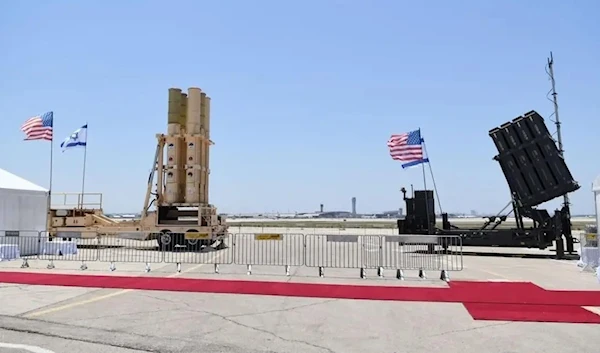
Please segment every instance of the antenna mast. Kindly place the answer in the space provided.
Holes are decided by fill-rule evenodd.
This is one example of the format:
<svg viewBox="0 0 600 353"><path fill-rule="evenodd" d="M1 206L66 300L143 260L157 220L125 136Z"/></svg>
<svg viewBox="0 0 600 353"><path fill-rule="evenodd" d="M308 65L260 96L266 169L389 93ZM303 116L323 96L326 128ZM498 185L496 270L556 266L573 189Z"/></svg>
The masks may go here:
<svg viewBox="0 0 600 353"><path fill-rule="evenodd" d="M554 116L555 120L554 122L556 126L557 134L558 149L560 156L564 158L564 152L562 140L561 129L561 123L559 117L558 105L557 100L557 94L555 84L553 65L554 64L552 52L550 52L550 56L548 59L548 70L547 72L550 78L552 87L550 92L552 96L552 100L554 107ZM570 204L568 194L563 195L564 205L566 209L570 216L570 211L569 206Z"/></svg>

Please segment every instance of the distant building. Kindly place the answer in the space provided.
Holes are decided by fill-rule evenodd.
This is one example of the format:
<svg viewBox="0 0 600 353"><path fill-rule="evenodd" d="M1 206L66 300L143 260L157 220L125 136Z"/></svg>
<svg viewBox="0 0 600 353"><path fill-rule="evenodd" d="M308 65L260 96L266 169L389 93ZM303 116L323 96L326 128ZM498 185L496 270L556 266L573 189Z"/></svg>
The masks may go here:
<svg viewBox="0 0 600 353"><path fill-rule="evenodd" d="M319 218L321 213L298 213L292 218L300 218L304 219L311 218Z"/></svg>
<svg viewBox="0 0 600 353"><path fill-rule="evenodd" d="M356 217L357 214L356 209L356 197L352 197L351 202L351 212L353 217Z"/></svg>
<svg viewBox="0 0 600 353"><path fill-rule="evenodd" d="M353 215L352 214L351 212L343 211L332 211L328 212L324 212L319 214L318 217L321 218L349 218Z"/></svg>
<svg viewBox="0 0 600 353"><path fill-rule="evenodd" d="M400 210L390 211L385 211L381 213L375 215L376 218L399 218L403 217L402 210L403 209L398 209Z"/></svg>

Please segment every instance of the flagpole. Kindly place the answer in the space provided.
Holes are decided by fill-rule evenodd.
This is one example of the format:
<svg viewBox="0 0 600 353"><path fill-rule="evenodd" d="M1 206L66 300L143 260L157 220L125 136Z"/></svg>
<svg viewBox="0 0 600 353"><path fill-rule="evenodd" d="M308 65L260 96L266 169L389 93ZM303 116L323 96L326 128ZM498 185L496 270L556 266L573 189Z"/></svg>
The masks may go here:
<svg viewBox="0 0 600 353"><path fill-rule="evenodd" d="M87 150L88 132L88 126L86 121L86 131L85 138L86 138L85 142L84 151L83 163L82 182L82 186L81 203L81 207L83 210L84 202L85 181L86 169Z"/></svg>
<svg viewBox="0 0 600 353"><path fill-rule="evenodd" d="M431 162L430 162L427 150L425 141L423 140L422 144L424 153L427 157L428 161L428 165L431 177L432 177L432 181L436 199L437 199L438 205L440 209L440 213L443 213L443 211L440 198L435 179L432 169Z"/></svg>
<svg viewBox="0 0 600 353"><path fill-rule="evenodd" d="M47 205L47 228L46 237L49 238L50 236L49 232L51 225L50 223L51 219L50 214L51 208L51 204L53 176L53 156L54 134L54 120L52 115L52 137L50 141L50 166L49 185Z"/></svg>
<svg viewBox="0 0 600 353"><path fill-rule="evenodd" d="M50 147L50 167L49 186L49 193L51 193L53 180L52 176L53 174L53 138L52 136ZM54 136L54 133L53 134Z"/></svg>
<svg viewBox="0 0 600 353"><path fill-rule="evenodd" d="M425 159L426 157L424 153L422 153L422 171L423 181L425 196L425 202L427 218L428 232L428 234L431 233L431 226L429 210L429 198L427 190L426 174L425 163ZM424 140L422 137L420 128L418 129L419 133L419 138L422 139L420 140L422 148L424 144ZM423 148L421 152L424 152Z"/></svg>

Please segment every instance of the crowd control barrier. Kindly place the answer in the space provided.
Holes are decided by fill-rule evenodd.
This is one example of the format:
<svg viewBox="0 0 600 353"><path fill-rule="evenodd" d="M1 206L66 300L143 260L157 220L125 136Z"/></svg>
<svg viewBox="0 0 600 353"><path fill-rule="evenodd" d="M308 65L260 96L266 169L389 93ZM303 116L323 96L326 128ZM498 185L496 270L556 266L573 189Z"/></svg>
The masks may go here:
<svg viewBox="0 0 600 353"><path fill-rule="evenodd" d="M600 241L596 226L587 226L580 238L580 259L577 266L581 267L582 271L597 272L598 278L600 281Z"/></svg>
<svg viewBox="0 0 600 353"><path fill-rule="evenodd" d="M361 278L366 278L369 270L381 278L385 271L393 271L397 279L404 279L404 271L417 271L420 278L426 278L426 271L438 271L441 280L449 281L449 272L463 270L462 240L459 236L399 235L351 235L329 234L261 233L233 233L218 241L190 239L180 244L168 246L172 234L143 233L100 234L93 237L84 237L79 233L61 233L59 237L49 237L46 232L28 231L0 231L0 261L22 260L22 267L29 267L29 261L47 260L47 269L55 268L57 262L79 262L81 270L87 270L89 263L106 263L111 271L116 271L118 263L139 263L145 265L145 271L150 272L152 264L160 263L175 264L178 272L183 264L214 266L214 272L218 273L221 265L238 265L246 267L247 274L251 276L253 266L280 266L288 277L292 267L314 268L322 278L327 270L344 269L357 269ZM157 237L161 237L162 247L158 245Z"/></svg>

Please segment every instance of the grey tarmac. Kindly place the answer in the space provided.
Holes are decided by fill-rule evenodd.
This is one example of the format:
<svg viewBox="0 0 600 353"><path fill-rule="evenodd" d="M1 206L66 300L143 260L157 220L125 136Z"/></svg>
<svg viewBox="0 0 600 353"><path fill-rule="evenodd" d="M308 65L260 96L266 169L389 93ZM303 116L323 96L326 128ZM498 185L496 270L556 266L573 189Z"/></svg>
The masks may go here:
<svg viewBox="0 0 600 353"><path fill-rule="evenodd" d="M278 297L245 295L124 290L0 284L0 344L25 344L58 353L97 352L149 352L348 353L381 352L385 353L442 351L446 353L545 353L592 352L597 350L596 336L600 329L598 325L474 321L460 303L394 302ZM144 273L144 263L117 263L117 271L109 272L107 262L88 262L87 274L226 279L245 279L321 283L347 283L367 285L424 286L440 287L448 285L437 279L439 273L428 273L428 279L419 279L414 271L407 271L405 281L395 279L393 271L384 271L384 278L377 278L373 270L368 270L366 279L359 279L356 269L326 269L325 278L320 278L315 268L292 267L290 276L285 276L282 266L253 266L252 275L247 275L245 265L221 265L219 274L215 274L211 265L183 264L181 273L177 274L175 264L153 263L151 272ZM526 280L548 289L587 289L600 290L600 285L594 275L579 270L574 261L559 261L550 259L479 256L464 256L464 271L450 273L452 280ZM0 262L0 271L20 271L82 274L78 262L55 261L56 269L46 270L47 261L33 260L28 269L19 269L20 262ZM0 345L0 352L27 352ZM599 308L586 308L594 312L600 312ZM540 250L525 250L529 252L539 254Z"/></svg>

